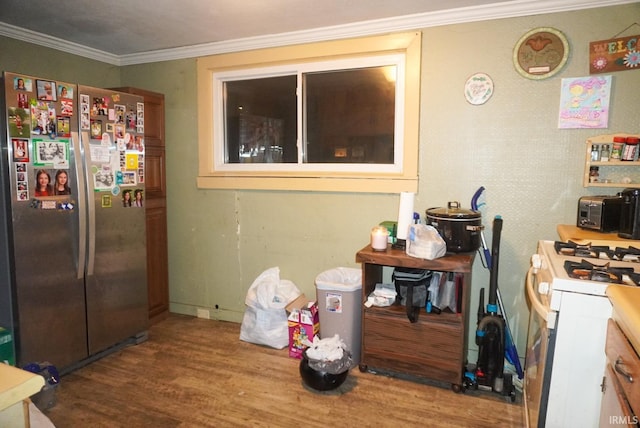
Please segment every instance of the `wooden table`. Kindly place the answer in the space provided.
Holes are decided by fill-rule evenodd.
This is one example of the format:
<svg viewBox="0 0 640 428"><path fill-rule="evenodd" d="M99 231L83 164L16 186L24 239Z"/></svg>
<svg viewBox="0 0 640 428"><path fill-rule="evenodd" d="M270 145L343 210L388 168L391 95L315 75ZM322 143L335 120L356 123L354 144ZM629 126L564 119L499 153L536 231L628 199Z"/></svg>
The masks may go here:
<svg viewBox="0 0 640 428"><path fill-rule="evenodd" d="M362 281L363 303L375 288L376 283L382 282L383 266L427 269L433 271L461 273L463 277L459 298L460 314L444 310L441 314L429 313L423 308L418 315L418 321L412 324L407 317L405 306L398 305L364 308L362 312L362 336L360 370L364 372L373 369L406 374L449 383L454 391L461 392L463 378L467 344L467 326L472 267L475 253L452 254L433 260L428 260L411 257L402 250L388 248L386 251L375 251L368 245L356 253L356 261L362 264Z"/></svg>
<svg viewBox="0 0 640 428"><path fill-rule="evenodd" d="M0 363L0 427L30 427L29 417L28 398L41 390L44 385L44 377L6 364Z"/></svg>

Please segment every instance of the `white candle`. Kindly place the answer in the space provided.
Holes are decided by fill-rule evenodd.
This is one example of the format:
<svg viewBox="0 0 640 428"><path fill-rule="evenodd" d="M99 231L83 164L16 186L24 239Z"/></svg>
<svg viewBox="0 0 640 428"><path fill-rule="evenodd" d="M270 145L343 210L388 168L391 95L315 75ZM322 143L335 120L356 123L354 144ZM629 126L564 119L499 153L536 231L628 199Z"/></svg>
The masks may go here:
<svg viewBox="0 0 640 428"><path fill-rule="evenodd" d="M373 250L380 251L384 251L387 249L388 235L388 231L386 227L381 226L377 226L371 229L371 246Z"/></svg>

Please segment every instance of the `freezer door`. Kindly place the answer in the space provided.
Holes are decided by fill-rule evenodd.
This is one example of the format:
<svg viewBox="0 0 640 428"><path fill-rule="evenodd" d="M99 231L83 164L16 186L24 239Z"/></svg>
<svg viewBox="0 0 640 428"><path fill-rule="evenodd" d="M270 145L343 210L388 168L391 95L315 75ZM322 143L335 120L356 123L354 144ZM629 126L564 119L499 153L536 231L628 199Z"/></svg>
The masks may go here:
<svg viewBox="0 0 640 428"><path fill-rule="evenodd" d="M9 73L4 73L5 129L3 133L3 194L8 202L6 222L8 234L6 242L11 278L2 294L10 297L18 365L47 361L61 369L87 357L85 303L81 244L76 169L73 133L78 129L73 119L76 93L76 86L68 83ZM53 192L56 176L66 181L68 191ZM49 185L48 192L36 193L39 177Z"/></svg>
<svg viewBox="0 0 640 428"><path fill-rule="evenodd" d="M87 350L84 283L82 278L77 278L77 227L77 210L65 211L37 209L29 206L13 206L13 240L15 251L15 294L17 309L16 337L18 365L22 365L32 362L48 361L61 369L87 357Z"/></svg>
<svg viewBox="0 0 640 428"><path fill-rule="evenodd" d="M89 197L88 212L88 246L86 276L86 292L89 353L95 354L144 332L148 327L148 309L146 267L146 249L144 191L144 144L142 139L143 97L101 89L79 86L81 111L83 102L88 102L90 114L85 128L81 125L80 133L83 144L87 174L86 178ZM141 195L139 207L136 203L136 195Z"/></svg>

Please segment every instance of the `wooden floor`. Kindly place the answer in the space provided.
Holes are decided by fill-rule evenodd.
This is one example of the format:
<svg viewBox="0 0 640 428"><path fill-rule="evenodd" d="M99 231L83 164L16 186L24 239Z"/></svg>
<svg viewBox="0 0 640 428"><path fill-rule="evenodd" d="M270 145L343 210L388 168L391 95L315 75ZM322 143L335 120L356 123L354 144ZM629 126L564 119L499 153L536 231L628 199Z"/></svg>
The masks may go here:
<svg viewBox="0 0 640 428"><path fill-rule="evenodd" d="M458 395L448 388L352 370L344 384L334 391L317 392L303 384L299 375L299 361L289 358L286 349L278 350L239 341L240 324L172 315L150 328L148 341L121 350L63 377L57 392L57 404L45 413L57 427L234 427L239 426L272 427L370 426L381 427L422 426L431 427L524 427L523 406L491 392L468 391Z"/></svg>

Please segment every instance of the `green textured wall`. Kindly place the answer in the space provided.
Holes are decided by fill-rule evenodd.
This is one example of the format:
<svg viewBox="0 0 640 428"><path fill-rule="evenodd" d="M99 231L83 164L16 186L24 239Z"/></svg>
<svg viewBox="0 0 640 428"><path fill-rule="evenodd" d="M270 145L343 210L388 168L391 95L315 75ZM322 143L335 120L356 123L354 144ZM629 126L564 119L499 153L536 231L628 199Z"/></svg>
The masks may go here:
<svg viewBox="0 0 640 428"><path fill-rule="evenodd" d="M525 347L529 311L524 292L524 278L539 239L557 239L556 225L574 223L578 197L589 194L614 193L621 189L584 189L582 185L585 140L588 136L619 131L640 132L637 95L631 88L640 88L640 70L614 73L609 129L596 130L559 130L557 126L561 78L588 76L588 42L610 38L632 24L631 16L639 16L640 4L423 29L419 190L414 207L420 211L455 200L469 208L471 196L480 185L485 186L487 207L483 214L490 244L492 218L499 213L504 217L499 282L520 353ZM308 295L315 295L314 277L323 270L338 266L355 266L354 253L367 243L370 228L381 220L397 218L398 195L198 190L195 186L197 158L197 134L192 124L196 115L195 60L185 60L166 63L126 67L122 76L127 85L149 87L167 95L167 127L171 309L179 313L195 314L197 308L211 309L213 318L241 321L245 293L255 277L266 268L279 265L282 277L293 281ZM572 48L566 67L554 77L539 81L525 79L515 71L512 60L514 44L529 30L541 26L555 27L566 35ZM475 72L489 73L495 83L495 95L483 106L468 105L463 96L464 81ZM488 288L489 274L475 259L471 312L475 315L480 287ZM474 330L476 320L474 315L469 322L470 361L475 361ZM215 314L215 304L222 309Z"/></svg>
<svg viewBox="0 0 640 428"><path fill-rule="evenodd" d="M476 188L485 185L487 207L483 214L490 243L492 218L499 213L504 218L499 283L521 355L524 349L529 311L524 293L524 276L539 239L557 239L556 224L574 224L578 197L589 194L615 193L621 189L583 189L584 139L593 135L619 131L640 133L638 105L639 69L614 73L609 128L600 130L558 130L557 123L561 78L588 76L588 42L613 37L640 17L640 4L423 29L420 146L420 183L415 205L418 212L456 199L466 208ZM166 94L166 121L170 299L173 312L195 315L198 308L210 309L214 318L239 322L243 318L245 293L257 275L269 267L279 266L282 278L293 280L309 297L315 295L314 278L319 272L338 266L355 266L354 253L368 242L369 229L380 221L396 219L399 195L250 191L197 190L196 60L190 59L118 68L1 38L0 63L3 69L104 86L134 86ZM555 27L566 35L572 48L567 66L556 76L539 81L525 79L515 71L512 61L513 46L530 28ZM473 106L464 101L463 88L467 78L478 71L489 74L495 82L495 95L483 106ZM479 288L488 286L488 271L475 259L471 314L475 313ZM476 321L474 314L469 321L470 361L475 361L473 336ZM69 57L69 67L52 61ZM622 35L637 34L633 27Z"/></svg>

